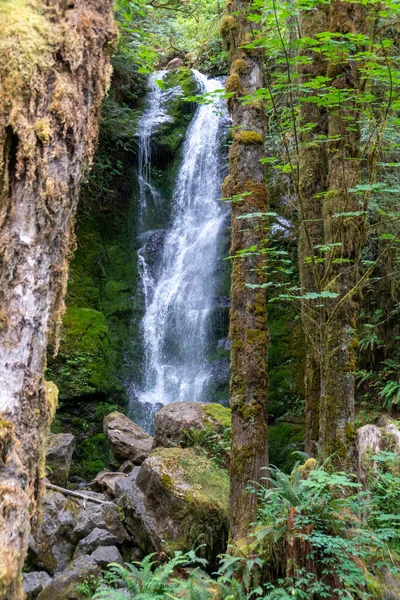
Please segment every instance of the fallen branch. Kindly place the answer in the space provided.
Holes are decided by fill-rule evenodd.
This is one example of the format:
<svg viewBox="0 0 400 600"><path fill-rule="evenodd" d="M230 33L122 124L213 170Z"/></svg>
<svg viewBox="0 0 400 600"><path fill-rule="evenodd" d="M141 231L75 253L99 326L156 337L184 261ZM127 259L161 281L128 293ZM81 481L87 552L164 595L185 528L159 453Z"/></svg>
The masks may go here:
<svg viewBox="0 0 400 600"><path fill-rule="evenodd" d="M93 497L71 490L69 490L53 484L45 482L46 488L55 491L62 493L64 495L70 496L81 499L93 502L100 504L110 504L111 501L106 501Z"/></svg>

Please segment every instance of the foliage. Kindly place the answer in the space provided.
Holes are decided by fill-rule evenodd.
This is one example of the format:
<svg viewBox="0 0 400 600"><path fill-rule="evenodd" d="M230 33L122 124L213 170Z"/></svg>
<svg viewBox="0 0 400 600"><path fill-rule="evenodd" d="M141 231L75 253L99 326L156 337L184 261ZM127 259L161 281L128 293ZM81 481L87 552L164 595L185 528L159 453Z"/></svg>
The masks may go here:
<svg viewBox="0 0 400 600"><path fill-rule="evenodd" d="M231 435L231 427L226 428L221 431L217 431L213 426L205 424L201 429L191 428L184 432L185 436L181 444L185 447L193 447L201 453L203 453L210 458L217 468L226 468L230 451Z"/></svg>

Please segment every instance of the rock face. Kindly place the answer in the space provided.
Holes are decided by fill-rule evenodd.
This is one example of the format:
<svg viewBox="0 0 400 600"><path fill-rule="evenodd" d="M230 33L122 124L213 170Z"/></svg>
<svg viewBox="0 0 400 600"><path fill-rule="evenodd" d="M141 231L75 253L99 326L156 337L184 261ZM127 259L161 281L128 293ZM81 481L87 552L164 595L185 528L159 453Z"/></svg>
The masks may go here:
<svg viewBox="0 0 400 600"><path fill-rule="evenodd" d="M184 62L179 58L177 57L173 59L167 64L167 70L169 70L179 68L184 66Z"/></svg>
<svg viewBox="0 0 400 600"><path fill-rule="evenodd" d="M116 563L123 564L123 560L121 555L117 547L113 546L102 546L97 548L91 555L91 556L103 570L105 568L111 563Z"/></svg>
<svg viewBox="0 0 400 600"><path fill-rule="evenodd" d="M154 447L175 447L181 444L185 438L184 432L192 428L196 429L200 429L207 426L220 430L230 426L230 420L231 410L219 404L206 404L195 402L177 402L165 406L155 415L155 432Z"/></svg>
<svg viewBox="0 0 400 600"><path fill-rule="evenodd" d="M128 460L135 464L141 464L145 458L149 455L153 444L153 438L143 430L130 419L121 413L117 412L112 412L104 418L104 433L115 458L120 462L124 462Z"/></svg>
<svg viewBox="0 0 400 600"><path fill-rule="evenodd" d="M86 596L79 590L79 585L91 577L99 577L101 573L100 568L94 558L87 556L82 556L72 562L67 569L57 575L52 581L38 596L38 600L84 600Z"/></svg>
<svg viewBox="0 0 400 600"><path fill-rule="evenodd" d="M370 457L384 450L387 450L400 453L400 430L393 424L389 424L382 427L368 424L362 427L358 430L357 437L358 459L358 477L365 487L368 483L368 478L371 472L373 473L376 468L375 462Z"/></svg>
<svg viewBox="0 0 400 600"><path fill-rule="evenodd" d="M155 449L142 465L138 473L131 473L126 479L119 481L116 487L118 502L123 509L126 517L126 526L131 531L140 547L146 552L161 551L170 552L176 550L188 551L195 544L206 544L205 555L212 567L216 565L216 556L225 549L228 535L229 499L229 480L227 472L216 468L210 460L196 454L193 448Z"/></svg>
<svg viewBox="0 0 400 600"><path fill-rule="evenodd" d="M113 534L118 539L119 543L124 542L128 535L120 519L116 506L111 503L103 505L87 503L86 509L80 512L75 521L75 525L72 534L72 540L76 543L81 539L86 538L95 528L99 529L106 530Z"/></svg>
<svg viewBox="0 0 400 600"><path fill-rule="evenodd" d="M95 528L87 537L79 541L73 558L77 558L81 555L85 555L90 554L97 548L101 546L110 546L114 545L118 543L118 539L114 535L108 531L103 529Z"/></svg>
<svg viewBox="0 0 400 600"><path fill-rule="evenodd" d="M67 483L74 449L76 444L75 436L67 433L62 433L58 434L50 434L47 439L46 456L46 463L49 468L48 478L53 484L65 487Z"/></svg>
<svg viewBox="0 0 400 600"><path fill-rule="evenodd" d="M51 578L46 572L42 571L43 572L34 572L23 574L23 588L26 595L26 600L32 600L36 599L38 595L46 586L50 584Z"/></svg>

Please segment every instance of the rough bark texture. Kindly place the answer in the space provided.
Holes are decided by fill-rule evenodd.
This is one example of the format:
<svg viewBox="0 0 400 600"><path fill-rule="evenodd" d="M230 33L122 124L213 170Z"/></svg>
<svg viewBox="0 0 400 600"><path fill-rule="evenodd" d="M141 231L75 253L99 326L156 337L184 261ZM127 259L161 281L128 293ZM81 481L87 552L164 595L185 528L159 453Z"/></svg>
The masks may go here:
<svg viewBox="0 0 400 600"><path fill-rule="evenodd" d="M248 493L247 488L250 481L258 481L262 475L261 468L267 466L267 355L269 339L268 333L265 290L258 288L248 288L245 284L261 284L266 280L262 270L263 256L253 254L232 260L232 274L230 326L230 337L232 342L230 395L232 412L231 489L231 513L230 534L232 542L236 544L247 537L249 525L256 517L256 494ZM246 0L234 0L227 4L227 15L222 19L221 32L230 54L231 70L225 89L233 94L228 103L232 117L234 132L233 143L229 154L230 164L229 174L223 183L223 196L229 197L245 194L241 199L232 202L232 234L231 255L254 246L261 250L265 236L263 221L257 218L239 219L240 215L267 211L268 199L264 169L261 163L265 130L265 112L262 103L256 102L244 106L241 102L241 96L254 92L263 85L263 76L259 51L242 48L244 44L249 43L253 39L254 27L250 26L247 16L251 3Z"/></svg>
<svg viewBox="0 0 400 600"><path fill-rule="evenodd" d="M332 61L327 68L327 76L333 79L331 85L344 92L337 107L329 108L329 156L328 191L324 198L323 210L325 244L339 244L326 255L324 282L325 288L340 295L338 299L327 301L321 373L320 440L320 447L325 455L336 454L338 465L349 470L355 471L355 439L354 416L356 351L357 345L355 334L358 306L353 290L358 278L358 263L361 245L364 238L363 217L334 217L335 214L360 211L358 196L347 191L358 183L360 172L359 149L360 145L359 110L355 100L355 93L361 84L357 63L348 58ZM333 1L330 5L330 31L341 34L354 34L365 33L365 7L361 4Z"/></svg>
<svg viewBox="0 0 400 600"><path fill-rule="evenodd" d="M31 520L35 515L40 497L45 435L55 408L57 391L42 380L48 342L57 346L57 326L62 314L67 270L68 251L72 242L72 222L78 199L79 185L86 161L92 155L102 100L110 78L109 47L117 37L112 15L112 0L3 0L0 7L0 178L0 524L2 543L0 549L0 599L14 600L23 598L20 575L27 547Z"/></svg>
<svg viewBox="0 0 400 600"><path fill-rule="evenodd" d="M300 122L302 130L299 169L299 237L298 244L299 270L302 294L309 292L320 292L320 283L322 275L322 265L310 259L319 257L314 247L323 243L322 200L321 194L326 191L328 170L328 156L325 142L318 142L318 136L328 136L328 116L326 108L310 102L302 102L300 113ZM306 452L315 456L319 433L320 373L319 347L321 326L319 310L316 306L320 301L302 301L301 312L306 341L305 356L305 393L306 415ZM319 3L314 9L305 11L301 15L301 37L312 38L328 29L328 7ZM310 62L300 68L303 83L307 83L315 78L326 74L326 62L320 53L307 51ZM310 93L316 93L311 87Z"/></svg>

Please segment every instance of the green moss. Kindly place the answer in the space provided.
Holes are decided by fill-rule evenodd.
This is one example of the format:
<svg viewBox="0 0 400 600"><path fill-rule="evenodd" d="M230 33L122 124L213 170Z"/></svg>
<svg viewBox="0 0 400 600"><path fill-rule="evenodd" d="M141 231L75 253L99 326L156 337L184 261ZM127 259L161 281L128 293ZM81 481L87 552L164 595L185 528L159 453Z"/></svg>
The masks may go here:
<svg viewBox="0 0 400 600"><path fill-rule="evenodd" d="M225 39L229 38L236 30L237 29L237 25L236 21L234 17L230 15L226 15L221 21L220 29L221 35L224 39Z"/></svg>
<svg viewBox="0 0 400 600"><path fill-rule="evenodd" d="M264 142L263 137L260 133L253 131L242 130L234 132L234 140L240 143L247 145L262 145Z"/></svg>
<svg viewBox="0 0 400 600"><path fill-rule="evenodd" d="M111 386L108 360L109 356L109 331L104 315L94 309L69 307L65 315L61 335L62 343L61 350L57 358L49 363L48 374L54 381L60 390L60 399L79 397L95 393L107 393Z"/></svg>
<svg viewBox="0 0 400 600"><path fill-rule="evenodd" d="M269 458L271 464L276 466L287 473L291 472L295 463L298 459L292 452L304 450L305 432L305 425L282 422L276 425L270 426L268 430Z"/></svg>
<svg viewBox="0 0 400 600"><path fill-rule="evenodd" d="M104 434L103 433L88 438L78 445L74 453L74 462L71 468L71 475L76 475L91 480L101 471L108 467L110 460L110 454Z"/></svg>
<svg viewBox="0 0 400 600"><path fill-rule="evenodd" d="M231 427L231 410L217 403L212 403L204 405L203 409L206 415L210 417L213 421L217 421L224 429Z"/></svg>

